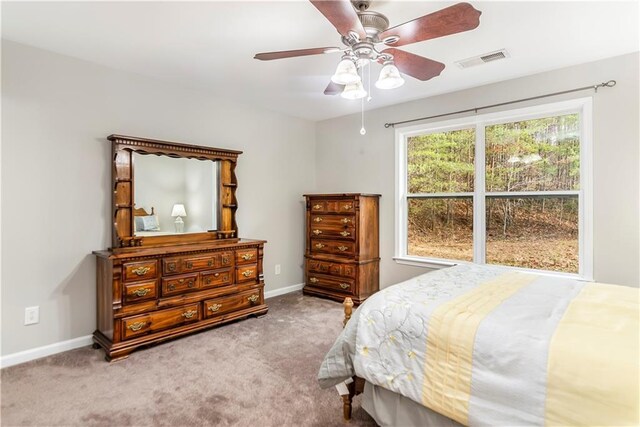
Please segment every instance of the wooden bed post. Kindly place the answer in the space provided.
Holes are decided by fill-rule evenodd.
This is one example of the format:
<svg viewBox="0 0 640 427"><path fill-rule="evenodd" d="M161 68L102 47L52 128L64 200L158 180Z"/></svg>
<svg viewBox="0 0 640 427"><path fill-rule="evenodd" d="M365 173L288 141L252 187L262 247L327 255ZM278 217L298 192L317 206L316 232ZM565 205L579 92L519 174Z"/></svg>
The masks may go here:
<svg viewBox="0 0 640 427"><path fill-rule="evenodd" d="M343 327L346 327L346 325L350 318L352 314L352 309L354 305L353 301L350 297L346 297L343 303L344 309L344 316Z"/></svg>
<svg viewBox="0 0 640 427"><path fill-rule="evenodd" d="M348 394L342 395L343 405L343 414L345 421L350 421L352 412L352 400L356 393L356 377L354 377L352 382L346 385L348 390ZM343 303L344 310L344 314L343 327L346 327L347 323L351 317L354 304L350 297L346 297Z"/></svg>

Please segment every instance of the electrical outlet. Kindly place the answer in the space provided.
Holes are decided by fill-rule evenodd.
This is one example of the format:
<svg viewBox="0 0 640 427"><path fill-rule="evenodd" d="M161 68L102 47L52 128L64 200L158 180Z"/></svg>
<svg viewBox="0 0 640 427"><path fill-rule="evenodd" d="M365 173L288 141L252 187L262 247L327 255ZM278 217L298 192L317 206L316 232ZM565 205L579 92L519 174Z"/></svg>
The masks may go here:
<svg viewBox="0 0 640 427"><path fill-rule="evenodd" d="M29 307L25 308L25 314L24 325L28 325L35 324L39 323L39 306L35 306L33 307Z"/></svg>
<svg viewBox="0 0 640 427"><path fill-rule="evenodd" d="M275 267L275 274L278 275L281 273L281 266L280 264L276 264Z"/></svg>

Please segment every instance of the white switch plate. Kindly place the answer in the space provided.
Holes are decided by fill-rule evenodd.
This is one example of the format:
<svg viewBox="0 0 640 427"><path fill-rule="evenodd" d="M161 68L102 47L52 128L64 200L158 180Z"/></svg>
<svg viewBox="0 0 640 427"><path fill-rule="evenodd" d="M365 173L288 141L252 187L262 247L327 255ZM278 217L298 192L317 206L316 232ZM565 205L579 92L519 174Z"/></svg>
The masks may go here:
<svg viewBox="0 0 640 427"><path fill-rule="evenodd" d="M278 275L281 273L281 266L280 264L276 264L275 267L275 274Z"/></svg>
<svg viewBox="0 0 640 427"><path fill-rule="evenodd" d="M39 323L39 306L32 306L34 307L29 307L25 308L25 314L24 325L28 325L35 324Z"/></svg>

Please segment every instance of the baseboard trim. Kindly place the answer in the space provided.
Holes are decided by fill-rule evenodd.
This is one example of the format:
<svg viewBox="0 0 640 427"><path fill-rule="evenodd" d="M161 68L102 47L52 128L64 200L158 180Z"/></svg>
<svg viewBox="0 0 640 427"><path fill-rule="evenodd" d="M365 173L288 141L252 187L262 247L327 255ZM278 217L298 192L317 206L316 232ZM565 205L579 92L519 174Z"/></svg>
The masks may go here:
<svg viewBox="0 0 640 427"><path fill-rule="evenodd" d="M264 292L264 298L267 299L289 293L295 292L300 290L304 287L304 283L299 283L301 284L297 284Z"/></svg>
<svg viewBox="0 0 640 427"><path fill-rule="evenodd" d="M51 355L90 345L92 344L92 335L88 335L60 342L23 351L7 355L0 357L0 369L24 363ZM265 299L267 299L301 290L305 286L303 283L293 285L264 292Z"/></svg>
<svg viewBox="0 0 640 427"><path fill-rule="evenodd" d="M51 355L78 348L90 345L92 344L92 335L88 335L60 342L23 351L7 355L0 357L0 369L34 360Z"/></svg>

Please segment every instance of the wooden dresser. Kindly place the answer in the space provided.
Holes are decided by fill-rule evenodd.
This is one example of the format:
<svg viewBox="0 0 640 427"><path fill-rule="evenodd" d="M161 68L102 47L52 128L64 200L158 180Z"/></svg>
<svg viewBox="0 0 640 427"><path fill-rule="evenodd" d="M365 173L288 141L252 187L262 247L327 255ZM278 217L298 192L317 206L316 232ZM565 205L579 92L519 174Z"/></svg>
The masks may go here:
<svg viewBox="0 0 640 427"><path fill-rule="evenodd" d="M146 344L157 342L251 315L265 314L268 309L264 303L262 263L264 241L234 239L208 243L202 243L160 248L149 248L115 252L109 251L94 252L97 256L98 327L94 335L94 341L105 349L108 361L124 358L136 348Z"/></svg>
<svg viewBox="0 0 640 427"><path fill-rule="evenodd" d="M235 169L240 151L231 150L118 135L112 135L107 138L112 142L112 207L113 229L112 249L93 252L97 258L97 328L93 336L95 348L103 347L108 361L126 358L134 350L142 346L163 341L248 316L265 314L268 308L264 301L263 258L264 240L239 239L235 215L238 205L235 195L237 184ZM183 193L168 192L164 187L152 187L165 181L147 178L154 170L161 176L170 175L172 188L185 188ZM180 203L182 212L174 227L171 207ZM159 157L160 163L148 163Z"/></svg>
<svg viewBox="0 0 640 427"><path fill-rule="evenodd" d="M359 304L379 289L379 195L372 195L356 193L347 194L305 194L307 213L307 239L305 259L305 285L303 290L305 294L321 296L341 301L346 297L351 297L355 304Z"/></svg>

